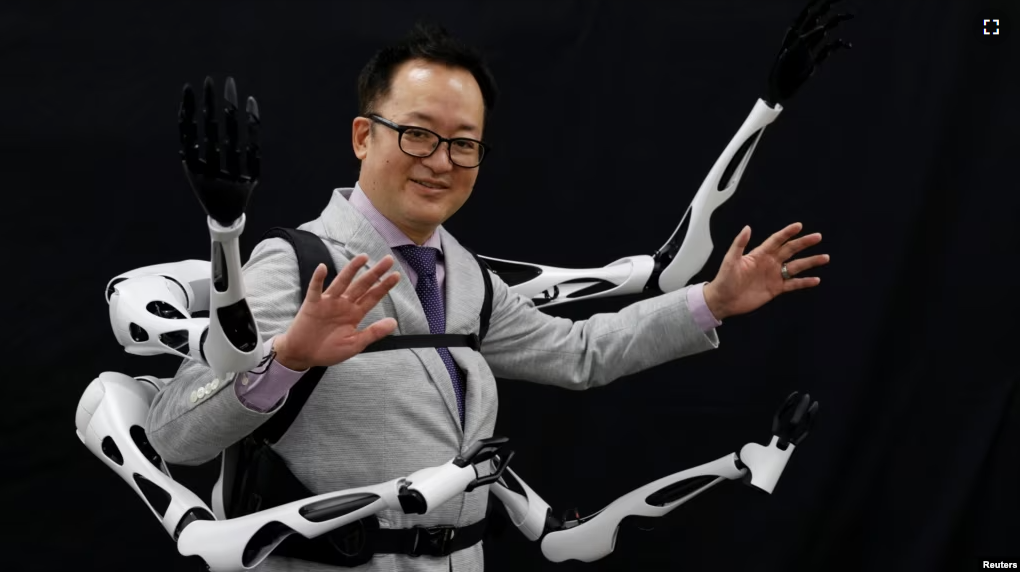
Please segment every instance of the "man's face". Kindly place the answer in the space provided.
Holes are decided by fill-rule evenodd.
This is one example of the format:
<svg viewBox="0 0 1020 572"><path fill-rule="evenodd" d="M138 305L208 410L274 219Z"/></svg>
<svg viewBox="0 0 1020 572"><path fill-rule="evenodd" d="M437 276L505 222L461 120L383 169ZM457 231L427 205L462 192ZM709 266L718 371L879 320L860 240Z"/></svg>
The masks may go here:
<svg viewBox="0 0 1020 572"><path fill-rule="evenodd" d="M470 195L478 175L478 168L464 168L451 163L447 143L442 143L431 156L424 158L409 156L399 148L399 132L361 117L353 121L353 144L356 156L362 161L359 183L376 208L415 241L420 243L462 206ZM389 94L376 105L374 113L399 125L411 125L428 129L446 138L461 137L482 140L484 104L480 89L472 74L466 70L413 59L399 67L394 76Z"/></svg>

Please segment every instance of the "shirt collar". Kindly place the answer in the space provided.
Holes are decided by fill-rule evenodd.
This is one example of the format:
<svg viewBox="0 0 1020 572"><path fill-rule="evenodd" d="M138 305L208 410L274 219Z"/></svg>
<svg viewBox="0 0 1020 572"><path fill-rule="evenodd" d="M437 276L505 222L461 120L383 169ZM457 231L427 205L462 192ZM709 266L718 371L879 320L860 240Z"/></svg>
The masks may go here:
<svg viewBox="0 0 1020 572"><path fill-rule="evenodd" d="M359 183L356 183L353 191L348 199L350 205L362 214L382 237L391 249L403 245L416 245L413 241L391 221L377 209L361 188ZM433 232L422 246L435 248L442 254L442 246L439 232Z"/></svg>

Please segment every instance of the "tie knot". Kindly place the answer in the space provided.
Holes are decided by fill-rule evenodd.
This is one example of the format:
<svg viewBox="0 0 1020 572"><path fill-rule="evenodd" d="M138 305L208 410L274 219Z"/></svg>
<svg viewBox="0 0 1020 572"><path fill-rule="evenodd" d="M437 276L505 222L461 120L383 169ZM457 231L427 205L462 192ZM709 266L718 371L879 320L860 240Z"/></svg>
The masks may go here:
<svg viewBox="0 0 1020 572"><path fill-rule="evenodd" d="M420 275L426 276L435 274L438 253L438 249L432 247L428 247L411 245L396 246L396 248L415 272Z"/></svg>

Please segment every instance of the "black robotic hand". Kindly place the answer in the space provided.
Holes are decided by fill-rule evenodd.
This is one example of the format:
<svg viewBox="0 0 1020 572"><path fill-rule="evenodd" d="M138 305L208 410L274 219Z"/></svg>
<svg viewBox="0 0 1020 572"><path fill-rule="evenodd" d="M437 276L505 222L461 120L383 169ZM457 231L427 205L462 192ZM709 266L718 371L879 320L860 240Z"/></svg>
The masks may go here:
<svg viewBox="0 0 1020 572"><path fill-rule="evenodd" d="M225 90L225 140L221 146L212 78L206 76L203 87L204 150L200 153L196 120L196 98L190 84L185 84L179 114L181 148L180 152L186 177L208 216L223 226L230 226L243 214L252 192L257 184L260 170L260 156L258 143L259 115L257 103L253 97L248 98L246 104L247 126L247 145L244 151L247 175L242 173L238 123L237 90L232 76L227 78Z"/></svg>
<svg viewBox="0 0 1020 572"><path fill-rule="evenodd" d="M778 447L784 451L788 444L798 445L807 436L817 414L818 408L818 401L811 402L810 395L806 393L798 400L799 392L792 392L783 404L777 411L774 417L772 429L773 434L779 438Z"/></svg>
<svg viewBox="0 0 1020 572"><path fill-rule="evenodd" d="M851 19L854 15L841 13L830 17L826 17L830 7L840 0L811 0L793 23L787 32L768 79L766 103L771 107L782 103L791 98L804 83L815 71L818 66L834 52L842 48L851 49L852 45L840 38L822 45L828 31L836 27L841 22Z"/></svg>
<svg viewBox="0 0 1020 572"><path fill-rule="evenodd" d="M465 490L470 493L477 487L494 483L500 478L514 456L515 452L509 449L508 438L495 436L477 441L464 453L456 458L453 463L464 468L469 464L476 465L495 459L495 465L492 472L486 476L476 478Z"/></svg>

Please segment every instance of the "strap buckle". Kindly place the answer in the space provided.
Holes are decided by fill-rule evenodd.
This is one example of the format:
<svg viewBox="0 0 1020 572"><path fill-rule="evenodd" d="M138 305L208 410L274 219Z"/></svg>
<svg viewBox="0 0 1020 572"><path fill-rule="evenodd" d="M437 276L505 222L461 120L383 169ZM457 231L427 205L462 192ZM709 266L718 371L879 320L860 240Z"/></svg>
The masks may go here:
<svg viewBox="0 0 1020 572"><path fill-rule="evenodd" d="M442 525L431 527L415 526L414 544L408 554L415 557L424 555L431 556L447 556L452 553L451 547L451 542L456 533L456 527L449 525Z"/></svg>

